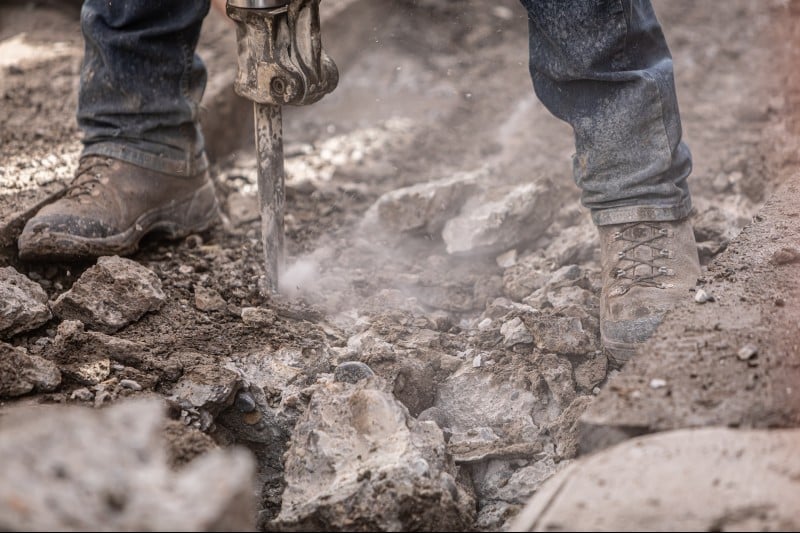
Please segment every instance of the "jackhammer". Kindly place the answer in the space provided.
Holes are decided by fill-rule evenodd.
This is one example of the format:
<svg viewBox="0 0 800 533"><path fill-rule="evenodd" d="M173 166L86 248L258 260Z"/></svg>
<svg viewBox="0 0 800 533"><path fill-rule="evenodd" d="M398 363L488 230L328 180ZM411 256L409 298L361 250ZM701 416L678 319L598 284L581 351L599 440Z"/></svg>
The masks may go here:
<svg viewBox="0 0 800 533"><path fill-rule="evenodd" d="M266 295L277 293L279 276L283 267L284 249L284 206L285 202L282 118L282 105L310 105L335 89L338 82L338 71L335 64L322 48L320 31L319 0L227 0L226 13L236 24L238 56L237 74L234 86L236 93L254 102L255 131L262 238L266 270L261 290Z"/></svg>

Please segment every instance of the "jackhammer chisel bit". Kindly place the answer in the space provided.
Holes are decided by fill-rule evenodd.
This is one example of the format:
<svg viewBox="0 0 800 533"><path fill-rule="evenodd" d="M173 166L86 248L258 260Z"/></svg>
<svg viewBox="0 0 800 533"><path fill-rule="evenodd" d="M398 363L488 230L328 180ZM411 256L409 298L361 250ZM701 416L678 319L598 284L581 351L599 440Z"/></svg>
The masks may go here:
<svg viewBox="0 0 800 533"><path fill-rule="evenodd" d="M282 119L282 105L305 105L313 103L335 89L338 82L338 71L335 64L322 48L320 31L319 0L227 0L227 15L237 23L238 68L234 87L237 94L254 102L256 148L258 163L258 185L261 216L262 236L266 265L263 291L268 294L276 293L284 255L284 204L285 200Z"/></svg>

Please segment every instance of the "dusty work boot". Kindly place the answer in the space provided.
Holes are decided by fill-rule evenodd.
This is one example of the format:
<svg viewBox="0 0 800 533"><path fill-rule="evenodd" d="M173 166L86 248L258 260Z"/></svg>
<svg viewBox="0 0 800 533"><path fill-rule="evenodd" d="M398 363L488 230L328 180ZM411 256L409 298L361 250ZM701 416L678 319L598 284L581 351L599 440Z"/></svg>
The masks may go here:
<svg viewBox="0 0 800 533"><path fill-rule="evenodd" d="M143 236L154 231L163 231L167 238L178 238L208 228L217 217L218 207L213 185L206 171L192 177L179 177L150 170L108 157L90 156L83 159L64 197L42 208L25 226L18 240L19 254L23 260L39 259L58 260L88 259L105 255L126 255L134 252Z"/></svg>
<svg viewBox="0 0 800 533"><path fill-rule="evenodd" d="M692 297L690 289L694 287L701 272L693 231L688 219L672 222L639 222L626 224L598 226L601 242L603 287L601 297L601 340L614 364L622 365L635 353L637 346L652 336L665 314L677 304Z"/></svg>

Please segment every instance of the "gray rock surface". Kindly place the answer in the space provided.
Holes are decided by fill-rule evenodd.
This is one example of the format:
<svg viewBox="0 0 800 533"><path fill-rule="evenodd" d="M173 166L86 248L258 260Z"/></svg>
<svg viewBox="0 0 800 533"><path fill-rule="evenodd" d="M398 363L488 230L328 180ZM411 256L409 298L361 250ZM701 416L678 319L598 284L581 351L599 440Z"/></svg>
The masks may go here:
<svg viewBox="0 0 800 533"><path fill-rule="evenodd" d="M515 187L503 197L493 201L485 201L481 199L473 199L467 202L458 216L448 221L443 229L442 236L446 244L447 252L451 254L468 253L487 253L504 251L519 244L535 240L547 230L553 220L553 206L548 193L549 189L547 183L531 183Z"/></svg>
<svg viewBox="0 0 800 533"><path fill-rule="evenodd" d="M217 415L234 403L236 394L242 386L241 380L236 372L219 366L203 364L193 367L173 386L171 398L180 406L184 413L183 417L187 423L193 423L202 430L206 431L210 427Z"/></svg>
<svg viewBox="0 0 800 533"><path fill-rule="evenodd" d="M49 308L47 295L41 286L18 272L12 267L0 268L0 338L9 338L21 332L27 331L38 328L49 320L52 316Z"/></svg>
<svg viewBox="0 0 800 533"><path fill-rule="evenodd" d="M666 432L630 440L574 462L545 483L511 525L511 531L640 531L663 530L688 531L790 531L800 529L800 456L796 453L800 443L800 430L737 430L721 428L707 428Z"/></svg>
<svg viewBox="0 0 800 533"><path fill-rule="evenodd" d="M598 349L598 342L597 335L589 329L584 327L583 320L576 317L543 316L532 323L531 328L537 347L544 351L562 354L584 354Z"/></svg>
<svg viewBox="0 0 800 533"><path fill-rule="evenodd" d="M425 182L385 193L372 206L366 216L366 221L375 220L383 227L395 232L425 232L431 234L436 234L441 231L447 221L455 216L470 196L474 194L489 177L485 168L476 171L459 173L451 177L434 181Z"/></svg>
<svg viewBox="0 0 800 533"><path fill-rule="evenodd" d="M50 361L41 357L28 354L24 348L16 348L0 341L0 398L9 398L23 395L33 391L46 392L55 390L61 382L61 375L57 366Z"/></svg>
<svg viewBox="0 0 800 533"><path fill-rule="evenodd" d="M461 369L439 386L435 406L446 414L452 435L447 448L458 463L472 463L494 458L532 458L541 448L537 438L539 430L532 417L533 412L540 409L539 399L529 391L502 380L493 379L493 375L470 367Z"/></svg>
<svg viewBox="0 0 800 533"><path fill-rule="evenodd" d="M354 385L325 381L315 386L309 407L296 426L286 458L286 488L281 511L273 526L283 530L384 531L435 530L463 530L474 520L474 501L455 482L456 470L446 453L443 433L433 421L417 422L391 394L375 388L376 383L370 379Z"/></svg>
<svg viewBox="0 0 800 533"><path fill-rule="evenodd" d="M48 406L29 411L19 410L3 417L0 437L0 530L74 531L97 530L124 531L187 531L254 530L255 508L253 478L254 463L248 452L237 449L211 451L177 472L170 469L162 434L164 421L161 402L138 401L122 404L100 411L76 407Z"/></svg>
<svg viewBox="0 0 800 533"><path fill-rule="evenodd" d="M57 333L51 344L47 348L47 354L57 363L64 374L84 385L95 385L106 379L110 373L110 360L109 347L97 342L87 342L91 337L84 331L84 327L81 321L67 320L58 325Z"/></svg>
<svg viewBox="0 0 800 533"><path fill-rule="evenodd" d="M148 269L129 259L114 256L99 258L96 265L86 270L70 289L59 297L53 305L53 313L63 320L72 319L79 320L88 326L106 333L112 333L141 318L145 313L159 309L165 299L158 276Z"/></svg>

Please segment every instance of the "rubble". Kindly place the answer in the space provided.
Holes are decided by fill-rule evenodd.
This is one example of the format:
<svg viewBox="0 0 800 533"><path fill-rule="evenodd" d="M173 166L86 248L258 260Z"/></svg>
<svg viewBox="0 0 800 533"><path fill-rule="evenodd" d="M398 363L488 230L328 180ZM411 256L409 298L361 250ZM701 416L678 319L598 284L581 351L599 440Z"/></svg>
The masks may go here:
<svg viewBox="0 0 800 533"><path fill-rule="evenodd" d="M0 398L9 398L23 395L33 391L48 392L55 390L61 384L61 375L55 364L39 356L29 355L24 348L16 348L0 341Z"/></svg>
<svg viewBox="0 0 800 533"><path fill-rule="evenodd" d="M463 172L444 179L424 182L385 193L373 204L366 216L366 220L376 220L382 227L398 233L405 232L423 232L429 234L439 234L447 221L455 216L470 196L475 195L489 178L488 170L481 169L470 172Z"/></svg>
<svg viewBox="0 0 800 533"><path fill-rule="evenodd" d="M503 197L494 201L487 201L481 198L473 198L465 204L458 216L448 221L444 227L442 235L449 254L502 252L523 243L533 241L544 233L549 227L553 217L553 206L548 194L548 183L530 183L513 188Z"/></svg>
<svg viewBox="0 0 800 533"><path fill-rule="evenodd" d="M52 306L54 314L63 320L79 320L88 326L106 333L113 333L133 322L139 320L145 313L158 310L164 302L165 296L161 287L161 282L156 274L134 261L116 256L99 258L96 265L86 270L70 289L59 297Z"/></svg>
<svg viewBox="0 0 800 533"><path fill-rule="evenodd" d="M41 286L18 272L12 267L0 268L0 339L8 339L19 333L35 329L46 323L52 316L48 303L47 294Z"/></svg>
<svg viewBox="0 0 800 533"><path fill-rule="evenodd" d="M474 500L456 483L457 471L446 453L443 433L433 421L419 422L410 417L405 408L372 379L354 385L324 381L315 386L309 407L295 428L286 458L286 487L280 514L270 526L282 530L305 531L324 529L329 531L414 530L463 530L470 527L474 519Z"/></svg>
<svg viewBox="0 0 800 533"><path fill-rule="evenodd" d="M772 530L794 530L800 527L800 510L797 505L798 483L798 457L796 450L800 443L800 430L780 430L760 431L723 428L705 428L663 432L633 439L573 462L545 483L510 525L510 531L547 531L555 529L574 531L610 530L617 531L637 531L653 529L654 524L668 524L676 530L691 531L727 530L767 531Z"/></svg>

